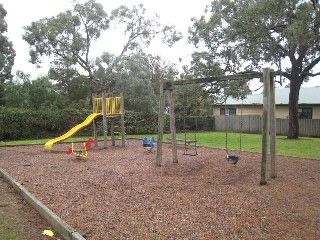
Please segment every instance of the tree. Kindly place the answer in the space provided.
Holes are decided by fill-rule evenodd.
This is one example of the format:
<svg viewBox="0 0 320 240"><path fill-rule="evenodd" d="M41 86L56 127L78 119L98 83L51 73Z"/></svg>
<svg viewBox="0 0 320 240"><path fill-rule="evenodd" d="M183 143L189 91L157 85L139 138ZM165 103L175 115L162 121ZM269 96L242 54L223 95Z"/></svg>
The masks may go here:
<svg viewBox="0 0 320 240"><path fill-rule="evenodd" d="M56 89L54 85L49 79L48 77L40 77L31 81L30 75L24 73L18 70L13 80L6 82L5 86L6 106L9 107L21 108L36 109L54 109L58 108L65 107L67 103L62 100L66 100Z"/></svg>
<svg viewBox="0 0 320 240"><path fill-rule="evenodd" d="M244 81L234 81L231 80L227 81L213 81L209 83L201 84L202 89L207 93L213 103L221 103L225 101L227 97L232 97L236 99L243 99L249 94L251 94L251 91L249 87L248 82ZM194 52L192 55L191 67L185 66L183 67L184 73L180 75L182 79L188 79L205 77L210 76L221 76L228 72L227 70L222 68L220 63L216 62L216 60L210 52Z"/></svg>
<svg viewBox="0 0 320 240"><path fill-rule="evenodd" d="M133 53L137 53L139 54L150 45L151 41L160 36L163 43L171 47L174 43L182 38L181 33L176 31L174 27L161 24L158 20L159 16L156 15L149 17L144 7L142 4L129 8L126 6L122 6L112 11L110 19L112 24L118 29L123 29L124 38L123 36L124 42L121 53L118 55L113 55L105 51L101 57L102 58L97 59L97 63L99 66L99 73L103 70L102 79L100 73L98 77L100 84L100 90L109 91L113 88L120 75L118 74L119 68L118 64L123 60Z"/></svg>
<svg viewBox="0 0 320 240"><path fill-rule="evenodd" d="M31 62L39 67L44 57L50 57L51 61L51 76L58 80L65 81L68 85L75 73L80 73L84 72L90 81L95 83L94 67L90 52L93 42L101 36L101 32L109 28L109 19L101 4L95 2L95 0L90 0L83 4L75 4L74 9L59 14L55 17L41 19L36 22L32 22L30 26L25 27L26 32L22 38L30 44L30 52ZM59 79L59 77L63 76L63 79Z"/></svg>
<svg viewBox="0 0 320 240"><path fill-rule="evenodd" d="M2 4L0 2L0 105L4 105L4 84L6 80L10 80L12 77L11 72L13 64L14 66L15 50L13 49L13 45L11 41L9 41L7 37L3 35L7 30L7 24L4 19L5 19L7 13Z"/></svg>
<svg viewBox="0 0 320 240"><path fill-rule="evenodd" d="M308 81L309 77L319 76L320 72L313 72L320 60L319 11L318 7L313 8L311 1L304 1L294 0L290 1L284 0L241 0L237 1L227 0L219 0L211 2L211 8L207 8L205 14L198 19L193 19L193 24L189 31L190 33L190 41L197 46L201 43L207 50L207 55L215 59L224 67L225 71L232 72L261 70L261 66L266 63L271 64L276 68L278 74L287 78L290 82L289 107L289 123L288 138L293 139L299 137L298 107L299 91L303 82ZM286 69L281 68L287 61L289 65Z"/></svg>
<svg viewBox="0 0 320 240"><path fill-rule="evenodd" d="M83 74L91 81L91 85L95 86L95 92L108 91L114 86L115 82L118 78L116 66L126 53L141 49L143 47L147 46L154 37L160 34L164 35L163 40L170 44L179 39L179 34L171 27L161 25L156 18L149 18L146 13L142 5L130 7L122 6L112 11L110 18L104 10L102 5L92 0L90 0L83 4L76 4L73 10L68 11L51 18L45 18L33 23L25 28L26 32L23 37L30 45L30 50L31 62L40 65L43 56L50 57L51 61L51 65L50 76L57 80L62 82L64 86L70 85L73 77L78 77ZM106 50L102 57L94 61L94 57L89 54L94 41L100 38L101 34L109 28L111 21L119 28L123 29L125 42L123 49L119 56L115 56L111 54Z"/></svg>
<svg viewBox="0 0 320 240"><path fill-rule="evenodd" d="M149 56L141 52L136 54L132 54L123 59L118 65L119 76L119 80L117 81L113 90L118 94L122 93L124 97L126 109L132 111L150 113L155 112L157 105L157 99L152 89L151 79L152 77L152 69L149 63Z"/></svg>
<svg viewBox="0 0 320 240"><path fill-rule="evenodd" d="M132 111L149 113L156 111L158 106L159 84L159 80L158 75L162 78L171 78L178 73L173 66L162 61L160 57L156 57L150 54L147 54L139 50L138 52L129 54L121 58L113 69L114 74L117 78L117 81L107 84L109 89L108 93L116 95L123 94L125 102L125 108ZM105 53L97 62L97 69L96 73L98 79L108 79L108 72L105 71L104 64L110 64L117 56ZM161 66L161 72L158 67Z"/></svg>

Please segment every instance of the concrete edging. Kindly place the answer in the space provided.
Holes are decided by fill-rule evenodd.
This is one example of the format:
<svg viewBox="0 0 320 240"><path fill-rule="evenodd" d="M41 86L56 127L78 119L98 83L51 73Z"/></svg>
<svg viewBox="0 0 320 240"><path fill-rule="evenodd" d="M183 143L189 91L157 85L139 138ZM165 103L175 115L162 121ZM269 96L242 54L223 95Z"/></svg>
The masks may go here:
<svg viewBox="0 0 320 240"><path fill-rule="evenodd" d="M20 182L13 178L6 172L0 168L0 177L2 178L10 185L15 189L17 193L21 195L25 201L29 203L31 207L33 207L40 215L42 217L51 225L54 230L58 233L66 240L86 240L82 235L70 226L48 208L40 201L33 196L27 189L22 186Z"/></svg>

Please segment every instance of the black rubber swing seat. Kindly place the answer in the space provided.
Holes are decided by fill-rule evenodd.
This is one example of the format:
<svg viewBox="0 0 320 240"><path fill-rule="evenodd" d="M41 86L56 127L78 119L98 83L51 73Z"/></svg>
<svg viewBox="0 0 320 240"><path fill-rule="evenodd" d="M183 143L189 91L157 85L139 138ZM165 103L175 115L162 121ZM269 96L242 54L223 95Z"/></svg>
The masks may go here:
<svg viewBox="0 0 320 240"><path fill-rule="evenodd" d="M231 164L238 164L236 163L240 160L240 156L231 156L227 155L226 158L227 161Z"/></svg>

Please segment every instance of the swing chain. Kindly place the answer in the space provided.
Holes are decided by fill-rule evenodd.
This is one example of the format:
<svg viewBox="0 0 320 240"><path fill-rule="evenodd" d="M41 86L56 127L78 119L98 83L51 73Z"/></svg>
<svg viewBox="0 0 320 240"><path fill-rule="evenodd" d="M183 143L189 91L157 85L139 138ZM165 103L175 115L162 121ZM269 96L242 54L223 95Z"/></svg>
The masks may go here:
<svg viewBox="0 0 320 240"><path fill-rule="evenodd" d="M228 150L228 133L229 123L230 117L228 117L226 116L230 114L227 114L227 96L225 99L225 114L226 132L226 157L227 161L233 164L236 164L240 159L240 157L242 149L242 136L243 118L242 112L243 102L243 98L240 99L242 99L240 109L240 130L239 147L239 152L238 156L230 156Z"/></svg>

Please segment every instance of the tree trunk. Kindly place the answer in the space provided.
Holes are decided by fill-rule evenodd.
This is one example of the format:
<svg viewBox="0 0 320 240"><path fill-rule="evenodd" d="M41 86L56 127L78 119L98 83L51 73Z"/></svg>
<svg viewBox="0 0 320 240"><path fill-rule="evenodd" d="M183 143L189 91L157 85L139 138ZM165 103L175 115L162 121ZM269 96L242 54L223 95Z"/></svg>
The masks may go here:
<svg viewBox="0 0 320 240"><path fill-rule="evenodd" d="M289 103L289 126L287 138L290 139L296 139L299 137L299 133L298 108L299 92L300 90L301 84L298 77L296 79L292 79L290 84Z"/></svg>

